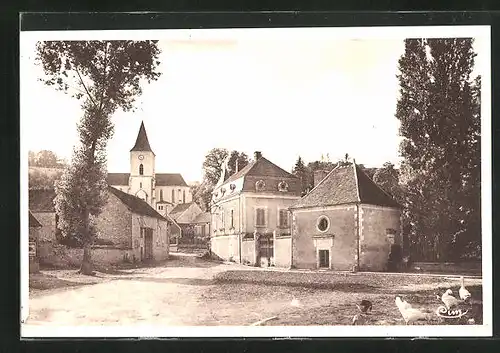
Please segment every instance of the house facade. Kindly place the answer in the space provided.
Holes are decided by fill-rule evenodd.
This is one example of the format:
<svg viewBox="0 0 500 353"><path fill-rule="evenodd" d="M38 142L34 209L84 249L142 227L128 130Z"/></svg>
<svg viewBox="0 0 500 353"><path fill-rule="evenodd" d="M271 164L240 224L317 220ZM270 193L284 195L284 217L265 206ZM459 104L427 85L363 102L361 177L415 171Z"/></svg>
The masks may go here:
<svg viewBox="0 0 500 353"><path fill-rule="evenodd" d="M353 162L339 165L329 172L320 171L315 174L315 186L310 192L290 207L292 214L292 245L291 249L292 267L309 269L324 268L336 270L386 271L390 252L402 245L400 205L379 187Z"/></svg>
<svg viewBox="0 0 500 353"><path fill-rule="evenodd" d="M211 250L213 254L222 259L259 266L272 264L286 266L290 263L289 251L282 251L277 249L286 249L280 244L287 244L290 250L290 216L288 208L300 198L300 182L298 178L264 158L260 152L255 152L253 161L242 169L231 176L227 175L227 168L224 167L221 177L213 192L211 210Z"/></svg>
<svg viewBox="0 0 500 353"><path fill-rule="evenodd" d="M108 199L102 210L101 214L95 218L97 233L97 240L93 247L93 258L96 262L112 264L127 261L139 261L164 260L169 257L169 245L173 221L167 216L163 216L142 199L119 190L113 187L108 187ZM59 243L59 236L60 232L57 228L57 217L54 206L55 192L50 190L30 190L30 208L34 209L33 213L40 223L38 248L39 256L42 260L50 257L55 245Z"/></svg>

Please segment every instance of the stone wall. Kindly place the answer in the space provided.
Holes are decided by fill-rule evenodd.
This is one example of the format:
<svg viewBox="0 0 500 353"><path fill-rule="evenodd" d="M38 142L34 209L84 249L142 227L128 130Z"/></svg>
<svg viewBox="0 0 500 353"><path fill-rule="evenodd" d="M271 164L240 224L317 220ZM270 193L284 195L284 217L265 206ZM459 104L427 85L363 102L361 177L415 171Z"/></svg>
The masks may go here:
<svg viewBox="0 0 500 353"><path fill-rule="evenodd" d="M360 223L361 227L360 232L360 270L375 271L382 271L386 270L387 263L391 246L392 239L394 239L394 243L402 246L400 219L400 211L397 209L378 206L366 205L360 205ZM394 237L390 236L392 233Z"/></svg>
<svg viewBox="0 0 500 353"><path fill-rule="evenodd" d="M226 261L233 260L236 262L239 262L239 235L224 235L222 236L211 237L211 251L218 257Z"/></svg>
<svg viewBox="0 0 500 353"><path fill-rule="evenodd" d="M252 237L251 239L244 239L242 242L242 263L245 264L250 265L254 265L255 263L255 242Z"/></svg>
<svg viewBox="0 0 500 353"><path fill-rule="evenodd" d="M355 257L357 253L356 244L357 233L356 232L356 205L349 205L343 206L328 207L324 209L304 209L294 210L293 223L293 266L297 268L317 268L318 262L316 245L320 239L330 238L330 243L333 236L333 246L325 250L330 250L331 260L331 268L335 270L351 270L355 263ZM329 220L329 228L324 232L319 231L317 227L318 220L320 216L326 216ZM320 245L324 247L324 242L319 241Z"/></svg>
<svg viewBox="0 0 500 353"><path fill-rule="evenodd" d="M155 261L169 259L170 228L167 222L156 218L134 214L132 214L132 250L131 254L134 259L141 260L141 248L144 257L144 239L141 235L141 227L153 229L153 255Z"/></svg>
<svg viewBox="0 0 500 353"><path fill-rule="evenodd" d="M42 226L39 230L39 241L56 241L56 212L32 212L35 218L39 221Z"/></svg>
<svg viewBox="0 0 500 353"><path fill-rule="evenodd" d="M101 213L96 220L96 224L98 231L98 240L110 242L110 245L121 248L126 248L128 249L132 247L132 225L131 212L116 196L111 193L108 193L108 200Z"/></svg>
<svg viewBox="0 0 500 353"><path fill-rule="evenodd" d="M288 268L290 265L290 259L291 247L290 245L291 239L290 235L285 237L276 237L274 244L274 263L276 267L281 267Z"/></svg>

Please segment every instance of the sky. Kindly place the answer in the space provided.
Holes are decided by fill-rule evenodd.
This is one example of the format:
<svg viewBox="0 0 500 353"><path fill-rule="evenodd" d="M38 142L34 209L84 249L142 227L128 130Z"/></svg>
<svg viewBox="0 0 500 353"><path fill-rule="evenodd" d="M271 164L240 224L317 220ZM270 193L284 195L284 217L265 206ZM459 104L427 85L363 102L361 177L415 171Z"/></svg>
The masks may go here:
<svg viewBox="0 0 500 353"><path fill-rule="evenodd" d="M160 79L144 86L142 95L136 99L136 112L117 111L113 117L115 132L108 145L108 172L129 172L129 151L134 145L140 124L144 122L151 146L156 155L156 173L181 173L188 182L202 180L202 164L207 151L216 147L245 152L251 157L254 151L261 151L263 156L290 172L299 155L307 162L319 160L323 154L335 162L347 153L359 163L375 167L389 161L399 164L399 123L395 116L398 93L397 63L404 50L404 36L344 36L308 34L305 30L296 35L253 35L251 31L219 31L216 36L205 30L196 35L189 34L164 36L160 40ZM77 140L76 125L81 116L80 102L37 81L44 74L35 63L35 44L42 36L21 37L21 106L22 140L26 150L51 150L63 158L70 159L73 147Z"/></svg>

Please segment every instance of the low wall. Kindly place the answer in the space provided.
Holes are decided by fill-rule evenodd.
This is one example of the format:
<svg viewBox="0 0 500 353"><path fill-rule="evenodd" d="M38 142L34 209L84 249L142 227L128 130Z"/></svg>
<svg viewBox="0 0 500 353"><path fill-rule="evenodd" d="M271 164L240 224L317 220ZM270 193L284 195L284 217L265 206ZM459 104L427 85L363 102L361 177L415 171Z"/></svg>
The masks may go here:
<svg viewBox="0 0 500 353"><path fill-rule="evenodd" d="M282 267L286 268L290 267L291 247L291 237L277 237L274 244L274 262L276 267Z"/></svg>
<svg viewBox="0 0 500 353"><path fill-rule="evenodd" d="M80 267L83 256L83 249L73 248L69 248L63 245L57 244L53 244L49 242L41 242L38 247L39 262L42 267L54 267L59 268ZM125 262L127 259L132 261L132 249L121 249L103 246L99 246L92 249L92 261L96 264L116 264Z"/></svg>
<svg viewBox="0 0 500 353"><path fill-rule="evenodd" d="M255 263L255 257L254 259L255 253L255 243L253 239L246 239L242 240L242 263L245 264L250 265L254 265Z"/></svg>
<svg viewBox="0 0 500 353"><path fill-rule="evenodd" d="M413 262L409 267L408 271L415 272L426 272L458 274L462 273L465 274L475 274L480 275L482 272L482 266L481 262L448 263L422 262Z"/></svg>

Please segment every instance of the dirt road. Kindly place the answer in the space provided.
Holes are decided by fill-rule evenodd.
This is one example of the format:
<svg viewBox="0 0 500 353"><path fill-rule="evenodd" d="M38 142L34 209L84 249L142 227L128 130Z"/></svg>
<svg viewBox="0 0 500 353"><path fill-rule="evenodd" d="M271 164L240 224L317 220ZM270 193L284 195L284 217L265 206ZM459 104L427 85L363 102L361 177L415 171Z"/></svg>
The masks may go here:
<svg viewBox="0 0 500 353"><path fill-rule="evenodd" d="M145 323L155 325L193 325L217 319L211 312L202 298L207 286L212 286L212 276L234 266L203 261L189 255L180 257L161 267L130 269L113 275L103 276L102 283L77 287L44 291L31 296L29 304L30 312L27 325L69 325L73 326L86 325L128 325Z"/></svg>

